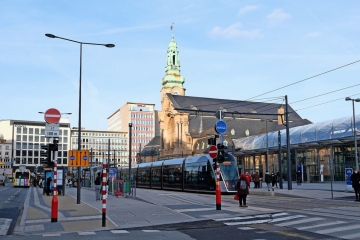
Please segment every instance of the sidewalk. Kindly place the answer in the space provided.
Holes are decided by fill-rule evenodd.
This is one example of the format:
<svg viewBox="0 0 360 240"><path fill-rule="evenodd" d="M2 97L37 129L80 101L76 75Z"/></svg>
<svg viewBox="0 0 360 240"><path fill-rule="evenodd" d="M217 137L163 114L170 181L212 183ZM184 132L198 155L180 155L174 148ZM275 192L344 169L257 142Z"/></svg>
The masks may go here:
<svg viewBox="0 0 360 240"><path fill-rule="evenodd" d="M124 229L138 227L147 227L175 223L190 222L204 220L208 220L225 216L243 216L244 212L240 212L236 202L223 201L222 207L222 211L215 211L214 204L214 196L172 191L161 191L142 189L137 189L137 197L133 198L109 196L107 200L107 214L106 227L102 227L102 202L96 201L94 190L86 188L81 188L81 204L76 204L77 188L66 188L66 196L57 196L58 202L58 222L51 223L51 206L52 196L42 195L42 189L31 187L28 192L24 205L24 209L20 223L15 228L14 234L19 235L24 235L37 234L58 236L62 233L67 232L96 231L114 229ZM285 182L283 189L275 188L275 191L268 191L265 184L259 189L250 188L250 195L259 195L279 197L300 197L320 199L331 199L330 183L308 184L302 184L300 187L293 183L292 190L288 190ZM354 193L344 191L345 187L344 183L333 183L333 198L354 197ZM272 212L275 210L262 208L253 211L267 213ZM229 196L224 196L224 200L231 197Z"/></svg>

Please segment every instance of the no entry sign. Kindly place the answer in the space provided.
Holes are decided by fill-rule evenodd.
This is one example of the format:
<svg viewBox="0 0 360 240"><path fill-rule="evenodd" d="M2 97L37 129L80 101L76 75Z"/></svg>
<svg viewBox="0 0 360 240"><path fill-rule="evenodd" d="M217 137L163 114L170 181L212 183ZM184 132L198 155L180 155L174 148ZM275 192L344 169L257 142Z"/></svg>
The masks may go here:
<svg viewBox="0 0 360 240"><path fill-rule="evenodd" d="M218 150L216 146L212 145L213 146L210 146L209 150L209 154L211 158L216 158L218 154Z"/></svg>
<svg viewBox="0 0 360 240"><path fill-rule="evenodd" d="M58 123L60 120L61 116L60 112L56 109L55 108L51 108L47 110L44 115L44 118L47 123L52 124Z"/></svg>

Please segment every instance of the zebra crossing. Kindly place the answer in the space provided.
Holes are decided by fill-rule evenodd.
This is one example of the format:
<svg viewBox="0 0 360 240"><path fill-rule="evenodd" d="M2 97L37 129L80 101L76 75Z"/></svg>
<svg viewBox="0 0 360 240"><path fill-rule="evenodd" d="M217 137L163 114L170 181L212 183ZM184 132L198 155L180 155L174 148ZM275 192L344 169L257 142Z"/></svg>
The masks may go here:
<svg viewBox="0 0 360 240"><path fill-rule="evenodd" d="M346 220L340 220L336 218L330 218L327 216L317 216L311 215L282 212L278 212L280 213L264 214L250 216L227 218L218 219L214 219L214 221L220 221L224 224L228 226L241 226L236 229L245 230L257 230L256 224L271 224L275 226L281 227L292 228L299 230L304 231L335 237L343 239L360 239L360 224L356 221Z"/></svg>

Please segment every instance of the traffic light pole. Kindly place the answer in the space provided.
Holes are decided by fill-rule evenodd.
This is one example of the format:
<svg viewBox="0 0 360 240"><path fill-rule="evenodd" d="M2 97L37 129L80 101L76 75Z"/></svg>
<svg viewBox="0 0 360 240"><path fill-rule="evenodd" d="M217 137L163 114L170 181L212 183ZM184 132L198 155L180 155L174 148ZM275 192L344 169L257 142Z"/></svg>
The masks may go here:
<svg viewBox="0 0 360 240"><path fill-rule="evenodd" d="M221 210L221 197L220 180L220 166L217 160L215 160L216 166L216 210Z"/></svg>

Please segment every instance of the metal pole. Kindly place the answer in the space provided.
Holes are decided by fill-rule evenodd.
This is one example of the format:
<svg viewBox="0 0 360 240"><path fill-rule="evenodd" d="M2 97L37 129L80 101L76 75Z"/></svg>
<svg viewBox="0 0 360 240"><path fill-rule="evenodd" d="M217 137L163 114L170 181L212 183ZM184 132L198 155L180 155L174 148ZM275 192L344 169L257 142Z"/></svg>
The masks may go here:
<svg viewBox="0 0 360 240"><path fill-rule="evenodd" d="M58 207L57 190L57 161L54 161L54 175L53 196L51 206L51 222L57 222L58 218Z"/></svg>
<svg viewBox="0 0 360 240"><path fill-rule="evenodd" d="M93 158L93 152L91 147L91 151L90 155L91 153L90 164L90 170L91 172ZM90 178L91 180L91 175Z"/></svg>
<svg viewBox="0 0 360 240"><path fill-rule="evenodd" d="M129 123L129 190L130 191L131 191L131 165L132 163L131 164L132 158L131 154L132 152L131 148L132 146L132 123ZM130 194L130 192L129 192L129 196Z"/></svg>
<svg viewBox="0 0 360 240"><path fill-rule="evenodd" d="M139 149L139 163L142 163L141 158L141 144L140 142Z"/></svg>
<svg viewBox="0 0 360 240"><path fill-rule="evenodd" d="M106 162L105 158L103 158L103 162L102 179L102 227L106 227L106 193L106 181L107 177L106 168Z"/></svg>
<svg viewBox="0 0 360 240"><path fill-rule="evenodd" d="M281 133L282 132L278 131L278 157L279 173L279 185L280 189L283 189L282 172L282 161L281 157L282 153L281 148Z"/></svg>
<svg viewBox="0 0 360 240"><path fill-rule="evenodd" d="M82 77L82 43L80 43L80 67L79 86L79 107L78 126L78 150L81 150L81 95ZM81 189L80 187L80 183L81 167L78 166L77 176L78 174L77 181L77 204L80 204L80 193Z"/></svg>
<svg viewBox="0 0 360 240"><path fill-rule="evenodd" d="M107 166L107 170L109 173L110 165L110 139L108 139L108 153Z"/></svg>
<svg viewBox="0 0 360 240"><path fill-rule="evenodd" d="M287 153L286 155L287 159L287 163L288 171L287 170L288 178L288 190L292 190L292 180L291 167L291 163L290 146L289 128L289 120L288 103L288 99L286 94L285 96L286 108L285 112L286 124L286 135L287 149Z"/></svg>
<svg viewBox="0 0 360 240"><path fill-rule="evenodd" d="M331 146L330 149L330 158L331 162L330 160L329 163L330 167L329 165L331 176L331 190L332 200L333 198L333 179L334 181L333 176L333 146Z"/></svg>
<svg viewBox="0 0 360 240"><path fill-rule="evenodd" d="M268 119L265 119L266 125L266 157L265 161L266 159L265 165L266 163L266 172L269 172L269 164L268 157L269 159L268 144L268 129L267 127Z"/></svg>
<svg viewBox="0 0 360 240"><path fill-rule="evenodd" d="M353 112L353 125L354 141L354 145L355 155L355 159L356 167L357 171L359 171L359 167L358 158L357 147L356 130L355 113L354 100L352 100Z"/></svg>

